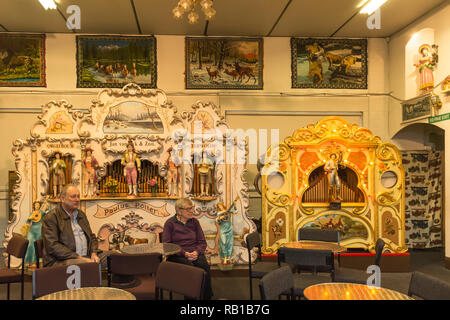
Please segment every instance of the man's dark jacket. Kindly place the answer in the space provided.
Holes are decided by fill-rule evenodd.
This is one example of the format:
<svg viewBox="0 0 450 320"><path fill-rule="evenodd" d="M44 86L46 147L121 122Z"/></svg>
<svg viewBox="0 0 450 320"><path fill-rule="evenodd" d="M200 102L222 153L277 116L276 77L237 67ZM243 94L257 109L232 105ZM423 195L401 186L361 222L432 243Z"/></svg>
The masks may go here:
<svg viewBox="0 0 450 320"><path fill-rule="evenodd" d="M45 267L53 265L56 261L60 261L70 259L76 259L78 256L76 252L76 248L74 236L69 215L64 210L60 203L56 208L52 209L49 213L44 216L42 227L42 236L44 244L43 255L43 262ZM85 213L79 209L77 219L78 223L85 234L87 239L88 253L89 258L93 252L98 253L98 241L95 235L92 231Z"/></svg>

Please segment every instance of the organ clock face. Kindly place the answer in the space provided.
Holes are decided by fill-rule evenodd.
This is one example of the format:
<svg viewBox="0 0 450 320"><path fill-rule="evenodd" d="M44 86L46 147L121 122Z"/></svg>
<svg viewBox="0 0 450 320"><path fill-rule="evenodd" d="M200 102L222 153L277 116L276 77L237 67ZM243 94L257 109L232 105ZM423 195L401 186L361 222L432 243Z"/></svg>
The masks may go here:
<svg viewBox="0 0 450 320"><path fill-rule="evenodd" d="M202 124L202 133L211 129L214 127L214 121L211 115L207 112L203 111L199 111L195 117L192 123L192 129L191 127L192 132L194 132L195 121L200 121Z"/></svg>

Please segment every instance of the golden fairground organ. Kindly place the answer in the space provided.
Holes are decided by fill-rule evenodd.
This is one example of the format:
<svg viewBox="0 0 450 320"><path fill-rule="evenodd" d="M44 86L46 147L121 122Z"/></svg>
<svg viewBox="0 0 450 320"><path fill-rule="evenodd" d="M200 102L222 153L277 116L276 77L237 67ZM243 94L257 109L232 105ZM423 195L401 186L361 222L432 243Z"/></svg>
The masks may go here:
<svg viewBox="0 0 450 320"><path fill-rule="evenodd" d="M380 237L386 242L385 251L396 252L407 252L404 236L405 232L404 175L401 156L397 148L392 144L383 142L369 130L337 117L328 117L318 122L296 130L292 136L285 138L284 143L269 147L262 170L262 226L263 252L267 254L274 253L284 243L298 240L298 229L305 228L334 229L340 231L341 245L350 248L362 248L374 252L375 241ZM340 203L336 209L331 205L336 202Z"/></svg>

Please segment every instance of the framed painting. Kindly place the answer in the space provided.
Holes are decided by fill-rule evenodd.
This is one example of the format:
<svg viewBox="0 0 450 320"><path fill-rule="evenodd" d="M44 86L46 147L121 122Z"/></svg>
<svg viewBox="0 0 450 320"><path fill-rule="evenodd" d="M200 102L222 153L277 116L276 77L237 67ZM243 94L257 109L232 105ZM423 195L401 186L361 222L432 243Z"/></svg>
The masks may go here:
<svg viewBox="0 0 450 320"><path fill-rule="evenodd" d="M6 34L0 33L0 86L9 87L15 86L38 87L46 87L45 64L45 34Z"/></svg>
<svg viewBox="0 0 450 320"><path fill-rule="evenodd" d="M367 89L367 40L365 39L301 38L291 38L291 50L292 88L318 88L341 89Z"/></svg>
<svg viewBox="0 0 450 320"><path fill-rule="evenodd" d="M77 36L77 87L82 88L102 88L106 87L121 88L126 84L132 82L137 84L143 88L156 88L156 82L157 78L156 69L157 65L156 60L156 38L152 36Z"/></svg>
<svg viewBox="0 0 450 320"><path fill-rule="evenodd" d="M432 112L433 108L432 107L431 94L429 93L424 95L411 99L402 102L402 123L414 121L424 119L432 116Z"/></svg>
<svg viewBox="0 0 450 320"><path fill-rule="evenodd" d="M185 78L186 89L263 89L263 38L218 38L186 37L185 52L186 63Z"/></svg>

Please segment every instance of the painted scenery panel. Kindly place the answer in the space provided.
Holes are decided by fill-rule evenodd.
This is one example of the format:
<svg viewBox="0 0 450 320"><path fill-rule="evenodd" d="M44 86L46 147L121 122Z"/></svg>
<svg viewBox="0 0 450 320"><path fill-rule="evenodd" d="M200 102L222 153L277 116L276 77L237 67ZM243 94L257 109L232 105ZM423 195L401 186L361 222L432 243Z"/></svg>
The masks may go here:
<svg viewBox="0 0 450 320"><path fill-rule="evenodd" d="M192 38L186 37L186 68L185 77L186 89L263 89L263 69L262 48L263 42L262 38Z"/></svg>
<svg viewBox="0 0 450 320"><path fill-rule="evenodd" d="M361 222L355 221L345 216L341 215L334 215L325 215L311 222L304 225L303 228L308 228L327 229L336 230L340 231L340 237L341 241L346 240L352 238L359 238L368 239L368 233L366 228Z"/></svg>
<svg viewBox="0 0 450 320"><path fill-rule="evenodd" d="M0 86L6 87L15 86L46 87L45 70L45 35L9 34L0 34Z"/></svg>
<svg viewBox="0 0 450 320"><path fill-rule="evenodd" d="M319 88L342 89L367 89L367 43L366 39L313 39L291 38L292 64L292 88Z"/></svg>
<svg viewBox="0 0 450 320"><path fill-rule="evenodd" d="M164 128L161 119L157 113L155 107L146 105L140 102L127 101L121 103L116 106L110 108L110 111L105 119L103 129L105 133L115 133L132 134L139 133L160 134L164 133Z"/></svg>
<svg viewBox="0 0 450 320"><path fill-rule="evenodd" d="M132 82L137 84L143 88L156 88L156 38L149 36L77 36L77 87L86 87L99 88L108 87L121 88L126 84Z"/></svg>

